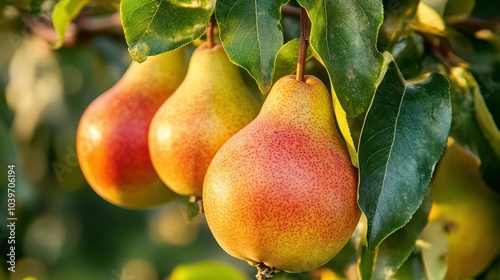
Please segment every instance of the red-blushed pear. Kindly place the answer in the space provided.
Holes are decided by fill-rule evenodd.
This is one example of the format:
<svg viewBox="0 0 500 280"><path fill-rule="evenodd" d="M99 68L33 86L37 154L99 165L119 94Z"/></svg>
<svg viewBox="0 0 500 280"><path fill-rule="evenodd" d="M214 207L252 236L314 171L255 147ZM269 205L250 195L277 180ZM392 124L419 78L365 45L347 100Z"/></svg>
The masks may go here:
<svg viewBox="0 0 500 280"><path fill-rule="evenodd" d="M157 110L182 82L186 71L186 54L184 48L174 51L150 57L141 64L133 62L122 78L112 87L93 101L84 112L79 123L77 133L77 150L79 162L83 173L88 182L95 192L110 203L126 208L137 209L144 209L162 204L172 199L176 196L171 190L164 185L156 173L151 162L148 147L148 131L151 120Z"/></svg>
<svg viewBox="0 0 500 280"><path fill-rule="evenodd" d="M196 49L191 58L186 78L176 91L161 107L155 115L149 131L149 146L153 164L161 179L175 192L182 195L201 196L204 177L209 164L218 149L233 135L255 118L259 111L260 105L248 90L241 76L239 68L230 62L224 50L220 44L210 48L207 43L203 43Z"/></svg>
<svg viewBox="0 0 500 280"><path fill-rule="evenodd" d="M228 140L217 153L207 171L203 193L204 210L209 227L220 246L231 255L258 267L261 274L282 269L289 272L301 272L315 269L333 258L348 241L357 225L361 213L357 203L357 170L351 163L346 145L336 129L331 96L322 82L314 76L305 76L304 81L297 81L294 76L285 76L276 82L256 119Z"/></svg>

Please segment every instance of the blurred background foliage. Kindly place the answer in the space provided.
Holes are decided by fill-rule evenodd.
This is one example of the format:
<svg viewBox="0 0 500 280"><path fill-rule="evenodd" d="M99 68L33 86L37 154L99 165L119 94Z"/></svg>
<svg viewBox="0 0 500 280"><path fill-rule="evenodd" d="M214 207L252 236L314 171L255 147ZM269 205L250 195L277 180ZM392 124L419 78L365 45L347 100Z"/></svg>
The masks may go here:
<svg viewBox="0 0 500 280"><path fill-rule="evenodd" d="M0 231L1 248L0 279L22 279L26 276L33 276L39 280L96 279L110 280L166 279L173 272L182 275L185 267L174 267L202 261L215 261L229 265L228 270L236 276L235 268L249 280L255 272L253 267L228 255L216 244L201 214L193 219L188 218L186 200L182 199L148 211L136 211L119 208L101 199L88 185L79 169L75 149L75 133L80 116L91 101L113 85L125 71L131 61L116 13L118 1L90 1L89 5L69 28L64 46L56 51L51 46L57 38L50 25L50 12L55 1L27 1L0 0L0 168L7 174L7 164L15 164L17 177L16 200L16 274L6 273L6 229L3 225ZM500 123L500 1L477 0L470 17L490 20L494 29L489 32L470 29L474 24L455 23L448 33L448 38L455 54L469 63L481 89L486 103L496 122ZM391 51L406 77L415 77L425 69L435 67L435 58L425 49L423 37L411 35L398 41ZM314 271L311 275L301 274L293 275L277 274L276 279L306 279L310 278L335 279L334 271L342 277L351 278L356 274L356 252L352 244L348 244L338 256L326 265L333 271ZM298 23L296 18L285 17L282 22L286 40L297 37ZM6 221L6 176L0 176L0 220ZM320 64L312 60L305 72L313 73L328 83L327 76ZM199 263L191 269L206 271L206 266L221 271L217 266L224 264ZM362 119L351 120L353 135L357 139ZM246 75L249 86L257 92L256 84ZM136 279L126 275L142 275ZM392 1L384 1L387 7Z"/></svg>

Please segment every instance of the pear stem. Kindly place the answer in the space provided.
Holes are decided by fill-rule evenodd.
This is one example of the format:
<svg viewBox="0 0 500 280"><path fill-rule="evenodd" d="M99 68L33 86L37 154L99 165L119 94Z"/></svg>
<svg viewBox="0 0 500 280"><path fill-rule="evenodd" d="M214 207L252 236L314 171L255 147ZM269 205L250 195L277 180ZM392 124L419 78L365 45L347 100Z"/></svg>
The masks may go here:
<svg viewBox="0 0 500 280"><path fill-rule="evenodd" d="M213 48L215 44L214 41L214 34L215 22L216 22L215 18L215 14L212 14L209 22L207 26L207 30L206 33L208 48Z"/></svg>
<svg viewBox="0 0 500 280"><path fill-rule="evenodd" d="M192 203L197 203L199 208L199 214L203 214L204 213L203 202L202 197L193 195L189 197L189 202Z"/></svg>
<svg viewBox="0 0 500 280"><path fill-rule="evenodd" d="M255 265L258 271L256 275L256 278L259 280L263 280L272 278L274 273L276 273L280 271L280 269L275 268L266 266L264 263L260 262Z"/></svg>
<svg viewBox="0 0 500 280"><path fill-rule="evenodd" d="M304 81L304 71L306 60L307 50L309 43L310 32L309 31L309 19L307 13L305 9L301 7L300 10L300 21L301 25L300 30L300 40L298 60L297 64L296 77L296 81Z"/></svg>

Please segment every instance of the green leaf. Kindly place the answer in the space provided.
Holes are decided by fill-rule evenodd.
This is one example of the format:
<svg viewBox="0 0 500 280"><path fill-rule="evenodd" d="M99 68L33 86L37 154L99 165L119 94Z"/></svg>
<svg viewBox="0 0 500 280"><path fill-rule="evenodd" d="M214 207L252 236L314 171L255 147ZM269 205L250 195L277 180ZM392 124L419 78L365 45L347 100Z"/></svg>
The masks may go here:
<svg viewBox="0 0 500 280"><path fill-rule="evenodd" d="M418 35L412 33L410 34L401 36L399 41L395 43L395 44L391 51L390 51L393 56L396 63L397 63L398 67L406 79L412 78L417 76L421 73L423 56L425 51L423 39Z"/></svg>
<svg viewBox="0 0 500 280"><path fill-rule="evenodd" d="M169 278L167 279L174 280L194 280L213 279L236 280L248 280L248 278L238 270L227 264L219 262L209 261L203 261L199 262L179 265L174 268Z"/></svg>
<svg viewBox="0 0 500 280"><path fill-rule="evenodd" d="M432 73L427 79L414 83L407 83L402 79L395 63L390 61L384 78L379 86L366 116L359 143L359 205L368 218L368 226L367 237L368 248L372 251L388 236L406 224L421 204L429 184L435 166L444 150L451 122L451 105L449 97L449 82L442 74Z"/></svg>
<svg viewBox="0 0 500 280"><path fill-rule="evenodd" d="M420 252L415 250L410 256L403 265L397 272L395 276L388 279L392 279L399 280L397 279L414 280L428 280L425 271Z"/></svg>
<svg viewBox="0 0 500 280"><path fill-rule="evenodd" d="M63 45L65 33L68 26L71 22L80 12L85 5L88 4L89 0L60 0L54 7L52 14L52 18L53 24L58 36L58 39L54 46L55 48L59 48Z"/></svg>
<svg viewBox="0 0 500 280"><path fill-rule="evenodd" d="M478 86L475 86L476 90L474 92L474 108L475 116L478 122L480 128L483 134L488 141L497 157L500 157L500 132L486 104L480 91Z"/></svg>
<svg viewBox="0 0 500 280"><path fill-rule="evenodd" d="M38 16L40 15L42 11L42 7L41 7L44 0L30 0L30 13L36 16Z"/></svg>
<svg viewBox="0 0 500 280"><path fill-rule="evenodd" d="M448 22L451 23L462 20L470 16L474 9L475 4L475 0L449 0L447 3L446 7L443 14L444 19Z"/></svg>
<svg viewBox="0 0 500 280"><path fill-rule="evenodd" d="M273 76L273 84L279 79L284 76L289 75L296 72L300 40L297 38L291 40L282 46L276 58L275 66L275 70ZM307 61L313 57L312 51L308 48L306 59Z"/></svg>
<svg viewBox="0 0 500 280"><path fill-rule="evenodd" d="M281 8L288 0L262 0L246 1L218 0L216 8L216 16L220 34L221 41L231 61L247 70L251 76L255 79L261 91L264 93L271 89L276 58L283 44L283 36L280 23L281 15Z"/></svg>
<svg viewBox="0 0 500 280"><path fill-rule="evenodd" d="M431 205L431 201L430 196L426 196L423 202L417 211L406 225L392 234L379 245L372 254L366 247L366 240L360 239L360 256L358 264L358 268L361 279L387 279L394 276L414 250L418 238L426 226ZM367 226L365 221L364 226Z"/></svg>
<svg viewBox="0 0 500 280"><path fill-rule="evenodd" d="M148 1L122 0L120 7L121 20L123 25L126 40L129 47L129 52L132 58L138 62L143 62L149 56L155 55L176 49L189 43L203 35L209 20L215 8L215 0L201 0L197 1L183 0L164 0Z"/></svg>
<svg viewBox="0 0 500 280"><path fill-rule="evenodd" d="M199 203L196 201L187 201L186 204L186 214L188 218L190 221L197 217L200 213L200 203Z"/></svg>
<svg viewBox="0 0 500 280"><path fill-rule="evenodd" d="M360 248L360 253L359 251L360 259L358 265L359 276L361 280L368 280L373 279L373 268L375 264L375 259L376 253L372 252L369 251L366 245L361 247Z"/></svg>
<svg viewBox="0 0 500 280"><path fill-rule="evenodd" d="M416 246L416 242L427 223L431 205L431 201L430 196L426 196L423 202L417 211L406 225L395 232L384 240L378 247L376 256L377 256L374 268L373 279L386 279L393 276L399 269L410 255Z"/></svg>
<svg viewBox="0 0 500 280"><path fill-rule="evenodd" d="M484 180L493 188L500 192L500 186L496 183L500 166L500 141L498 128L484 102L479 86L471 72L463 67L455 67L450 69L448 74L451 84L452 117L451 135L459 142L478 154L481 161L481 170ZM490 94L496 94L495 88L491 88Z"/></svg>
<svg viewBox="0 0 500 280"><path fill-rule="evenodd" d="M383 64L383 56L377 51L376 44L378 33L383 17L382 1L372 0L357 1L353 0L341 1L325 0L321 1L311 0L298 0L299 4L307 10L311 23L310 45L319 56L327 69L333 86L340 102L348 117L353 117L362 113L368 106L376 88Z"/></svg>
<svg viewBox="0 0 500 280"><path fill-rule="evenodd" d="M410 24L415 18L419 1L420 0L408 0L402 1L384 0L384 21L380 29L378 44L379 50L384 51L389 51L393 53L396 42L400 41L400 37L404 35L409 35L411 31Z"/></svg>

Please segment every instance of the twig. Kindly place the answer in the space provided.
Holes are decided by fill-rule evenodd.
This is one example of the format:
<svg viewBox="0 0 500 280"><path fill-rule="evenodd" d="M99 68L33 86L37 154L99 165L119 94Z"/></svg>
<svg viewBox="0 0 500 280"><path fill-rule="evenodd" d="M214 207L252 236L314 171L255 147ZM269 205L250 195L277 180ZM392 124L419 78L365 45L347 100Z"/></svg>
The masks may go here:
<svg viewBox="0 0 500 280"><path fill-rule="evenodd" d="M298 18L300 17L301 11L300 13L300 8L287 4L288 5L283 5L281 11L282 15L287 16Z"/></svg>
<svg viewBox="0 0 500 280"><path fill-rule="evenodd" d="M491 30L494 32L500 32L500 17L496 17L487 19L475 18L467 18L450 24L454 27L470 33L474 33L480 30L487 29Z"/></svg>
<svg viewBox="0 0 500 280"><path fill-rule="evenodd" d="M452 49L450 44L445 37L433 35L428 33L422 32L417 32L424 37L424 42L430 49L433 54L437 58L445 65L449 67L459 66L468 67L468 63L453 53Z"/></svg>
<svg viewBox="0 0 500 280"><path fill-rule="evenodd" d="M300 81L304 81L304 71L307 54L307 50L309 43L309 19L306 11L303 7L300 10L300 20L301 24L300 31L300 39L299 52L297 66L296 76L296 80Z"/></svg>
<svg viewBox="0 0 500 280"><path fill-rule="evenodd" d="M215 44L214 41L214 29L216 24L215 15L216 14L212 14L209 22L207 26L207 28L206 32L208 48L213 48Z"/></svg>

